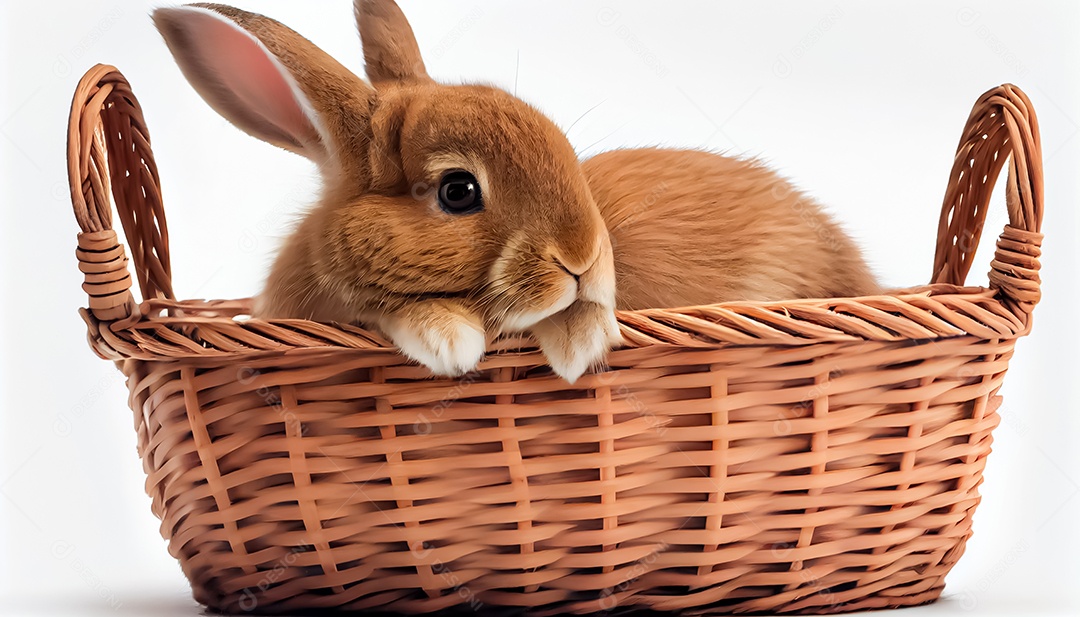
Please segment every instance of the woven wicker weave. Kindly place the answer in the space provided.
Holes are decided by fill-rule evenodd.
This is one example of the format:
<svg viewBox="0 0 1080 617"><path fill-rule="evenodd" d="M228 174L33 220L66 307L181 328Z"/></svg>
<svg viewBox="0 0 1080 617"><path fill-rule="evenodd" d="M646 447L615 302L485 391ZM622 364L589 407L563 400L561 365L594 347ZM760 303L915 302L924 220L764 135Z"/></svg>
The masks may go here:
<svg viewBox="0 0 1080 617"><path fill-rule="evenodd" d="M979 98L964 130L944 201L932 285L875 297L718 305L619 313L624 345L609 355L610 370L568 384L543 367L543 357L526 336L494 342L479 371L461 380L433 379L378 336L357 327L245 318L250 301L177 301L171 290L168 241L157 175L139 105L123 77L113 67L95 66L75 94L69 132L69 167L89 309L82 309L93 350L125 373L153 510L199 601L222 611L277 613L329 608L415 612L519 606L537 614L601 612L632 607L695 613L762 611L816 613L919 604L935 600L969 536L1003 380L1016 338L1027 333L1039 290L1042 171L1037 122L1026 95L1011 85L997 87ZM995 180L1011 160L1007 197L1010 222L999 239L987 288L964 287ZM112 229L110 192L116 203L144 301L133 301L124 247Z"/></svg>

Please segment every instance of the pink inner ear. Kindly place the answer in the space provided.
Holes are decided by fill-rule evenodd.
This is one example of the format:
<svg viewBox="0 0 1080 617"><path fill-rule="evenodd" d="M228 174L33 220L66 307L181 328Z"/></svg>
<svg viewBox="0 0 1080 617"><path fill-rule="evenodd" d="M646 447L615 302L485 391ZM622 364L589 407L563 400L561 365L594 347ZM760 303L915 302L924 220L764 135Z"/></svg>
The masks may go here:
<svg viewBox="0 0 1080 617"><path fill-rule="evenodd" d="M228 20L205 9L190 9L192 21L198 21L189 31L201 65L214 74L226 91L218 95L231 96L237 104L235 110L271 125L290 137L297 145L306 148L319 141L319 136L298 99L305 97L284 74L285 69L257 39Z"/></svg>

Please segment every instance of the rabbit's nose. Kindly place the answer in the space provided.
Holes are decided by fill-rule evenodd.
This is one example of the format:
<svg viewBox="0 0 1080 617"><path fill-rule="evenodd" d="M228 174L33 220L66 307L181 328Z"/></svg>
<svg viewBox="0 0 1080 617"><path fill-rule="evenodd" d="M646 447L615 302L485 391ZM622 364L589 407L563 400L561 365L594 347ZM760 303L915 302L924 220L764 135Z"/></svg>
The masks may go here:
<svg viewBox="0 0 1080 617"><path fill-rule="evenodd" d="M576 279L589 272L601 257L603 253L603 249L606 238L606 228L604 234L589 238L582 238L577 241L577 246L569 245L562 247L551 247L548 254L551 260L561 269Z"/></svg>
<svg viewBox="0 0 1080 617"><path fill-rule="evenodd" d="M610 243L606 233L599 238L596 251L586 269L578 279L579 293L580 298L608 307L615 307L615 279L613 255Z"/></svg>
<svg viewBox="0 0 1080 617"><path fill-rule="evenodd" d="M557 255L552 257L555 265L578 281L580 280L581 273L582 273L589 268L582 269L579 273L571 270Z"/></svg>

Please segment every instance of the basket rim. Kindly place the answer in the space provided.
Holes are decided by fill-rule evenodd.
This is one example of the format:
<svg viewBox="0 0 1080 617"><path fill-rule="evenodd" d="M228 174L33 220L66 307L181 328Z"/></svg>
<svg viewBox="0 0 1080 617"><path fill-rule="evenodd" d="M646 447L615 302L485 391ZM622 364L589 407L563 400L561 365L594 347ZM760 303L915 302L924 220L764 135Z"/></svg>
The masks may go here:
<svg viewBox="0 0 1080 617"><path fill-rule="evenodd" d="M696 349L767 346L794 347L825 343L926 341L969 336L984 340L1013 339L1028 333L1031 320L1020 320L999 297L999 291L984 287L938 284L893 290L873 296L759 302L741 301L675 308L616 311L623 342L611 352L652 347ZM252 299L224 300L172 300L156 298L140 302L127 318L102 323L88 309L79 309L89 328L91 344L98 354L110 359L169 360L203 358L234 359L310 351L358 351L399 354L395 345L376 332L360 326L295 319L264 319L249 317ZM536 351L537 345L526 333L505 334L490 341L484 362L499 354Z"/></svg>

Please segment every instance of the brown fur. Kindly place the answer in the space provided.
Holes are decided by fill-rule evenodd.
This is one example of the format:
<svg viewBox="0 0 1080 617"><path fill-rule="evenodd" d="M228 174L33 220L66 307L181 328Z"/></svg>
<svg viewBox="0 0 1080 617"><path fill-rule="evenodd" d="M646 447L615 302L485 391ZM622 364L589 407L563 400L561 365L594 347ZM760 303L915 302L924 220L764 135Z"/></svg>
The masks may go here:
<svg viewBox="0 0 1080 617"><path fill-rule="evenodd" d="M555 371L571 381L602 358L618 336L613 308L705 304L727 300L862 294L877 290L855 246L821 211L774 174L758 164L700 152L645 149L616 151L580 163L563 133L544 115L502 90L490 87L440 85L429 79L410 26L393 0L357 0L355 9L372 87L299 35L270 18L219 5L156 10L154 19L189 80L216 110L252 135L308 156L320 166L325 182L323 197L282 248L255 309L258 316L363 323L381 329L408 355L442 374L458 374L476 367L488 338L504 330L528 330L534 335ZM473 172L482 188L485 210L458 217L441 211L434 196L443 173L456 168Z"/></svg>
<svg viewBox="0 0 1080 617"><path fill-rule="evenodd" d="M874 294L880 290L853 241L815 203L780 176L756 161L731 158L700 151L653 149L630 149L602 153L582 163L591 191L607 223L614 251L619 309L705 305L722 301L825 297L847 297Z"/></svg>

